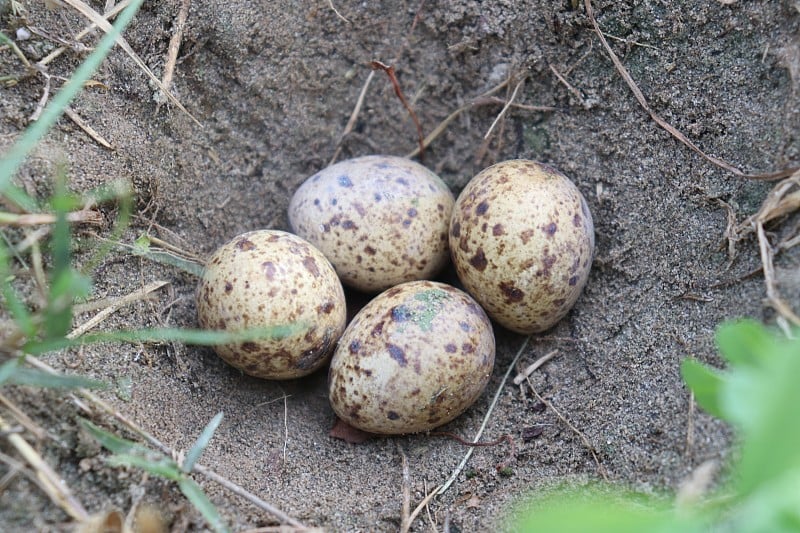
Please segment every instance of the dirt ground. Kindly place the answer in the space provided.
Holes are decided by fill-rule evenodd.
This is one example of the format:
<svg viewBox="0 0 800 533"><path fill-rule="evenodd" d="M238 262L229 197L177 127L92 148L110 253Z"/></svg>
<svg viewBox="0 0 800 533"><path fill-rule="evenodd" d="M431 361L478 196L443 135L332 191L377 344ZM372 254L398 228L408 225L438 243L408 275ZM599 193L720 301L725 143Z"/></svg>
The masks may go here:
<svg viewBox="0 0 800 533"><path fill-rule="evenodd" d="M121 177L136 185L138 214L123 243L147 233L203 256L242 231L286 227L288 198L304 179L329 164L375 59L392 66L427 135L454 110L509 78L512 82L495 94L504 101L523 78L514 102L528 106L553 106L552 112L510 107L485 147L483 137L503 107L496 102L474 106L454 120L426 151L424 159L457 193L479 169L506 158L531 158L555 166L572 178L586 197L594 217L598 249L588 284L573 311L549 332L531 339L519 367L557 348L559 355L531 376L534 387L595 447L598 464L584 441L525 387L506 384L486 428L485 440L512 435L517 451L509 473L496 470L510 454L507 444L477 449L453 487L434 499L414 524L413 531L488 531L501 527L515 502L532 491L566 480L609 479L655 495L673 491L703 461L728 457L732 437L727 427L694 408L679 375L679 361L689 355L719 366L712 335L719 321L743 315L773 321L760 272L757 241L750 237L738 243L731 263L725 238L729 205L739 221L756 211L772 185L738 177L707 162L659 128L641 108L606 54L582 7L570 1L478 2L471 0L409 2L193 0L174 76L174 93L203 127L169 104L157 107L157 90L123 51L115 50L93 78L106 86L88 86L72 109L115 147L103 148L63 117L19 173L20 184L43 197L48 193L56 164L67 161L72 188L80 191ZM468 449L452 439L426 435L373 439L357 446L328 436L335 419L327 401L325 371L288 383L248 378L225 364L210 349L167 344L95 346L45 357L49 364L116 384L100 395L174 450L187 449L217 411L226 415L201 462L308 525L332 531L394 531L400 526L402 494L401 448L408 455L412 506L448 477ZM777 170L800 160L800 111L797 82L800 46L800 4L792 0L596 2L597 23L655 110L706 151L748 171ZM103 464L104 453L78 430L77 418L88 415L66 394L15 387L4 392L49 435L33 442L89 511L130 508L135 500L159 505L174 531L206 527L173 484ZM109 256L96 271L93 298L123 296L157 279L170 282L153 297L121 310L101 325L103 329L167 326L195 327L194 276L120 251ZM342 141L339 159L373 153L404 155L416 148L416 130L383 72L376 72L351 133ZM22 0L24 19L13 15L10 2L2 1L1 31L13 37L21 25L37 30L17 44L32 62L40 59L87 24L67 7L46 10L40 2ZM69 518L21 474L0 490L0 528L4 531L69 530ZM160 78L181 1L146 2L125 35L130 44ZM42 75L0 89L0 149L6 150L27 124L43 93ZM525 339L497 328L497 363L487 391L469 411L442 429L472 439L504 374ZM197 475L227 521L238 531L277 523L268 514ZM800 302L799 249L778 256L775 275L788 300ZM49 65L53 92L83 57L71 50ZM21 73L23 66L7 48L0 53L0 74ZM79 260L85 260L96 228L79 228ZM90 418L118 428L97 413ZM110 222L115 206L104 207ZM100 12L105 2L88 2Z"/></svg>

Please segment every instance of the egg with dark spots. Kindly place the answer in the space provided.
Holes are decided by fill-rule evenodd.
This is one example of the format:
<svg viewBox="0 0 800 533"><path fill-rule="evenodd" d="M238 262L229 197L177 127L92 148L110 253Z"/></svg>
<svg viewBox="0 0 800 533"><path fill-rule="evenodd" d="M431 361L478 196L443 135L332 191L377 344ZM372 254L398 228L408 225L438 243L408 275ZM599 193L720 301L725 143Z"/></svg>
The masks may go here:
<svg viewBox="0 0 800 533"><path fill-rule="evenodd" d="M322 170L305 181L292 196L288 212L291 230L319 248L331 262L343 283L361 291L375 293L407 281L429 279L437 274L448 260L448 240L446 235L455 198L444 182L427 168L406 158L374 155L342 161Z"/></svg>
<svg viewBox="0 0 800 533"><path fill-rule="evenodd" d="M414 281L401 284L378 295L355 316L345 331L332 358L329 373L329 398L334 411L345 422L364 431L381 434L402 434L426 431L451 421L470 407L482 393L492 373L495 355L495 342L491 322L481 307L467 293L446 284L429 281Z"/></svg>
<svg viewBox="0 0 800 533"><path fill-rule="evenodd" d="M219 345L213 347L220 357L232 366L252 376L268 379L290 379L310 374L327 362L346 325L346 306L343 288L331 264L319 250L296 235L276 230L260 230L240 235L218 249L207 262L197 293L198 321L202 328L229 332L263 329L264 335L255 340Z"/></svg>
<svg viewBox="0 0 800 533"><path fill-rule="evenodd" d="M547 330L566 315L578 298L588 278L594 252L594 230L592 217L585 199L570 179L551 167L529 160L512 160L499 163L482 171L469 182L457 199L449 229L451 255L457 275L466 289L497 323L515 332L529 334Z"/></svg>

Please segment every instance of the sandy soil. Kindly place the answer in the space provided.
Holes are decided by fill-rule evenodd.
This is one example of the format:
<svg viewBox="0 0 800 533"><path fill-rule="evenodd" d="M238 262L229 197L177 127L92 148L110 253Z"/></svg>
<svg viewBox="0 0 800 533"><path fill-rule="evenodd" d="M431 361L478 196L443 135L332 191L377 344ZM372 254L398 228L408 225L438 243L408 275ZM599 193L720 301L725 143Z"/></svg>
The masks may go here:
<svg viewBox="0 0 800 533"><path fill-rule="evenodd" d="M686 355L719 365L711 336L720 320L745 315L771 320L761 275L745 276L761 265L754 239L739 241L731 264L724 237L730 204L739 221L758 209L771 184L739 178L706 162L657 127L637 103L605 53L584 12L569 1L481 2L397 2L333 1L346 23L324 1L192 1L174 80L174 92L203 125L199 127L171 105L157 106L155 89L127 56L116 49L94 77L108 88L90 87L74 102L73 110L116 147L105 150L64 117L19 174L21 184L44 197L58 162L67 162L72 188L81 191L119 177L135 184L139 217L123 238L128 244L145 232L203 256L243 230L286 227L287 200L304 179L329 163L374 59L392 65L427 134L453 110L512 76L512 83L496 95L504 99L523 77L516 103L556 108L549 113L511 107L485 150L482 138L502 108L497 104L476 106L456 119L426 152L424 162L458 192L477 171L495 161L520 157L544 161L571 176L588 200L596 225L597 253L589 283L573 311L548 333L533 338L521 359L521 366L556 348L560 354L532 376L537 391L586 436L597 452L598 465L583 440L525 387L505 385L484 437L514 436L516 457L506 477L495 469L510 453L506 445L477 449L455 484L419 517L413 530L486 531L501 524L515 501L538 488L565 480L610 479L653 494L675 490L700 462L727 457L731 433L721 424L693 409L677 368ZM451 439L424 435L375 439L356 446L328 436L335 419L327 402L325 372L292 382L259 381L227 367L209 349L170 344L98 346L46 357L50 364L118 384L100 395L175 450L187 449L215 412L226 416L201 462L307 524L333 531L393 531L400 526L402 474L400 448L408 455L413 504L449 476L467 449ZM595 1L598 23L656 111L707 151L747 170L774 170L800 160L800 110L796 83L800 13L795 1L639 1ZM104 466L104 453L78 430L76 419L87 414L63 394L15 387L4 392L50 435L35 444L89 510L128 509L136 498L161 506L173 530L204 529L203 522L174 486L141 474ZM157 279L171 282L153 298L116 313L102 327L195 326L195 277L119 251L106 259L95 274L94 298L121 296ZM339 159L370 153L405 155L416 147L416 131L383 73L376 73L352 133L344 141ZM0 491L0 522L4 531L65 530L69 518L20 474ZM180 1L147 2L126 34L129 43L160 77ZM46 11L38 2L24 0L27 24L42 31L18 45L31 60L38 60L86 24L67 8ZM27 123L43 92L41 75L0 90L0 149L10 145ZM443 429L470 439L475 434L504 373L525 339L497 328L497 364L487 392L469 411ZM276 523L266 513L198 476L233 528L244 529ZM778 257L777 278L795 305L800 299L797 248ZM82 56L70 51L48 66L51 76L69 76ZM12 36L23 23L2 1L2 32ZM0 74L23 72L20 62L6 49L0 55ZM90 228L81 228L78 258L84 259L93 242Z"/></svg>

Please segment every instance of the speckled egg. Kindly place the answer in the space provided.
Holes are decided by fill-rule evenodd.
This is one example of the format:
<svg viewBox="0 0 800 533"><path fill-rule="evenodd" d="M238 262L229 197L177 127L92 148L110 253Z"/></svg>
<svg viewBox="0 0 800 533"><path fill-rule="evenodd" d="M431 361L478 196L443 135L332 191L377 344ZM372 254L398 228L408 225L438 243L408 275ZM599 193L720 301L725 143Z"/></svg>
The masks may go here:
<svg viewBox="0 0 800 533"><path fill-rule="evenodd" d="M403 282L431 278L444 266L448 258L448 226L454 202L454 196L442 180L422 165L401 157L371 155L343 161L326 168L306 180L292 197L289 208L289 219L292 230L319 248L332 263L343 283L364 292L378 292Z"/></svg>
<svg viewBox="0 0 800 533"><path fill-rule="evenodd" d="M239 331L244 329L277 327L278 331L269 338L215 346L215 352L229 364L252 376L269 379L289 379L309 374L326 363L346 324L346 304L342 286L334 270L323 254L306 241L292 234L275 230L259 230L240 235L217 250L208 261L197 292L197 311L200 325L209 330Z"/></svg>
<svg viewBox="0 0 800 533"><path fill-rule="evenodd" d="M470 181L458 198L450 225L450 248L455 268L460 279L468 291L498 323L511 330L524 334L545 331L565 316L577 299L588 278L594 251L594 233L592 217L582 194L568 178L553 168L529 160L512 160L499 163L483 170Z"/></svg>
<svg viewBox="0 0 800 533"><path fill-rule="evenodd" d="M329 371L329 398L334 411L345 422L364 431L382 434L400 434L426 431L450 421L466 410L482 393L491 375L494 363L495 345L491 323L482 308L466 293L443 283L427 281L413 281L396 286L378 295L355 316L342 337L332 359Z"/></svg>

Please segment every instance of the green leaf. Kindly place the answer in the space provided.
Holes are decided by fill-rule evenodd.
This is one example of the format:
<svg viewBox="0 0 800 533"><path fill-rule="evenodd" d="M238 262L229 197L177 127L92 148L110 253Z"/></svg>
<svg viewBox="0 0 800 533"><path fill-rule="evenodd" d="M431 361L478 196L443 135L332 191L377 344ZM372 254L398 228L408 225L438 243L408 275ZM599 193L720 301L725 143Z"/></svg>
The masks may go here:
<svg viewBox="0 0 800 533"><path fill-rule="evenodd" d="M162 455L157 455L151 451L149 455L131 454L116 454L108 457L107 462L110 466L122 466L139 468L151 474L167 480L179 482L183 479L184 474L176 462Z"/></svg>
<svg viewBox="0 0 800 533"><path fill-rule="evenodd" d="M36 122L32 124L0 162L0 194L7 192L12 178L25 158L55 123L72 100L80 91L85 83L97 69L109 52L121 32L130 22L144 0L135 0L118 16L114 26L114 30L105 35L96 46L94 50L73 74L64 86L50 101ZM24 199L35 205L34 200L24 195ZM20 200L20 192L17 188L15 196Z"/></svg>
<svg viewBox="0 0 800 533"><path fill-rule="evenodd" d="M101 389L107 386L104 382L81 376L55 374L48 372L35 369L23 368L19 368L8 379L9 383L20 385L24 385L48 388L62 388L69 389L86 388Z"/></svg>
<svg viewBox="0 0 800 533"><path fill-rule="evenodd" d="M739 493L745 496L789 470L800 468L800 385L800 340L778 342L776 338L770 338L769 342L756 349L757 357L762 361L759 369L748 366L736 367L731 374L730 385L724 388L721 397L724 408L730 413L739 429L742 442L741 458L736 470Z"/></svg>
<svg viewBox="0 0 800 533"><path fill-rule="evenodd" d="M758 322L751 320L740 320L722 324L717 330L716 343L721 353L729 362L739 365L758 366L762 363L765 350L775 343L774 338L764 326Z"/></svg>
<svg viewBox="0 0 800 533"><path fill-rule="evenodd" d="M681 374L688 387L694 392L696 402L708 413L724 420L725 416L720 404L719 396L722 388L725 384L725 379L721 373L693 359L684 359L681 365Z"/></svg>
<svg viewBox="0 0 800 533"><path fill-rule="evenodd" d="M215 506L214 506L198 484L190 478L184 476L179 482L179 488L187 498L203 516L214 531L221 533L227 533L229 530Z"/></svg>
<svg viewBox="0 0 800 533"><path fill-rule="evenodd" d="M701 518L688 515L679 515L673 510L664 508L657 503L641 495L633 495L617 489L614 496L599 493L595 490L585 490L576 495L574 491L555 491L543 498L536 498L530 508L522 513L521 517L510 530L530 533L538 532L547 533L673 533L679 531L683 533L704 531L704 522Z"/></svg>
<svg viewBox="0 0 800 533"><path fill-rule="evenodd" d="M190 472L208 445L213 435L223 418L223 413L220 412L208 423L195 443L185 456L182 467L185 472Z"/></svg>

